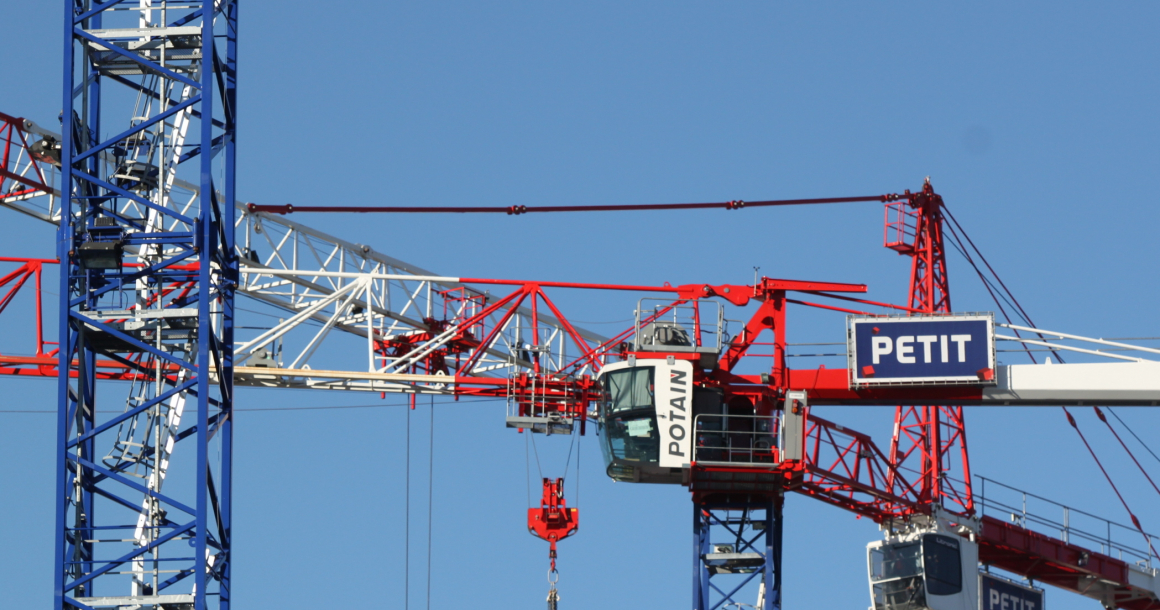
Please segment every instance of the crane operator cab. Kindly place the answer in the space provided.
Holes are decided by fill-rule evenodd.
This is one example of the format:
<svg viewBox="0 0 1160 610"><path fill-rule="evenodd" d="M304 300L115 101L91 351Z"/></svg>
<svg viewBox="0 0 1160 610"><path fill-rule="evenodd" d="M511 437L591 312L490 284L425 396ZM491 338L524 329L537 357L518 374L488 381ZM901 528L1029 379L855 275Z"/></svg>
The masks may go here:
<svg viewBox="0 0 1160 610"><path fill-rule="evenodd" d="M975 542L954 534L927 530L868 544L868 563L872 604L871 610L978 610L978 550Z"/></svg>
<svg viewBox="0 0 1160 610"><path fill-rule="evenodd" d="M608 476L617 481L645 483L681 484L690 463L773 463L779 423L772 402L755 402L746 396L728 396L719 388L705 387L694 382L699 371L716 367L721 347L719 330L722 324L719 303L694 300L686 309L668 303L658 312L643 309L644 298L637 312L637 325L632 350L626 361L605 365L598 378L602 393L598 416L600 442ZM717 306L717 320L707 320Z"/></svg>
<svg viewBox="0 0 1160 610"><path fill-rule="evenodd" d="M600 380L603 395L600 408L601 446L608 475L616 481L681 484L683 470L690 462L691 447L689 442L695 398L720 403L720 395L711 392L712 396L693 390L693 364L685 360L639 360L632 358L627 362L607 365L601 373Z"/></svg>

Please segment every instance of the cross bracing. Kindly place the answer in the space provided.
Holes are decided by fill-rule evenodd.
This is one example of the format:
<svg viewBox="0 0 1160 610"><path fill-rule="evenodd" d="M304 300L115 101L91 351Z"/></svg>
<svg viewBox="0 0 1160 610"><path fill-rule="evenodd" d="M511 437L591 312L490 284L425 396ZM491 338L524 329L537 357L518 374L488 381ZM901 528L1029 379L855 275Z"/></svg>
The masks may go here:
<svg viewBox="0 0 1160 610"><path fill-rule="evenodd" d="M492 295L377 251L367 245L350 242L279 215L249 211L245 202L235 201L240 280L236 292L286 315L260 334L237 341L237 384L267 387L449 393L449 384L420 382L411 369L436 350L445 349L458 330L450 326L425 341L416 343L412 338L432 330L426 320L436 318L441 321L465 319ZM529 355L532 309L523 305L504 324L503 334L485 348L473 374L500 378L534 367ZM591 366L564 370L580 353L554 315L539 313L536 321L540 332L536 342L541 365L548 373L593 374ZM47 222L60 224L59 189L55 188L0 198L0 204ZM171 173L165 207L184 215L197 208L201 188ZM361 353L361 362L356 367L347 353L341 364L325 361L327 338L333 333L362 339L363 349L346 351ZM51 164L30 162L21 167L24 173L42 172L48 185L58 184L59 168ZM406 355L393 355L374 348L375 343L387 344L396 339L410 340ZM60 136L30 121L23 121L25 131L36 138L59 140ZM128 217L149 213L149 209L131 199L120 210ZM578 327L577 332L592 344L602 344L606 338ZM499 323L503 312L498 310L479 322L481 329ZM252 368L281 368L280 374L245 372ZM410 381L392 381L392 374L410 374ZM105 164L113 164L112 155L106 155ZM179 220L172 220L168 228L175 229ZM313 368L327 373L306 373Z"/></svg>

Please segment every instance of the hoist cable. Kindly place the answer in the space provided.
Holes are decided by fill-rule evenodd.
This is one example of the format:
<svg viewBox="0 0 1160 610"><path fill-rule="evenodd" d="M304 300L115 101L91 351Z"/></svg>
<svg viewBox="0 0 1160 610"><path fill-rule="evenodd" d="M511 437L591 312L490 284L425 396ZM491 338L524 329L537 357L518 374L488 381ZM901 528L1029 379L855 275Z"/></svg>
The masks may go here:
<svg viewBox="0 0 1160 610"><path fill-rule="evenodd" d="M1152 450L1119 416L1111 407L1106 407L1107 411L1111 413L1124 427L1145 449L1153 458L1160 462L1160 457L1154 452Z"/></svg>
<svg viewBox="0 0 1160 610"><path fill-rule="evenodd" d="M578 433L574 430L572 434L570 434L570 443L565 465L563 471L566 477L570 465L573 449L576 444L576 440Z"/></svg>
<svg viewBox="0 0 1160 610"><path fill-rule="evenodd" d="M527 506L530 507L532 506L531 496L530 471L531 456L530 455L530 433L525 438L525 480L527 488Z"/></svg>
<svg viewBox="0 0 1160 610"><path fill-rule="evenodd" d="M580 484L581 472L581 451L583 442L579 442L577 446L577 465L576 488L576 494L574 504L574 506L579 507Z"/></svg>
<svg viewBox="0 0 1160 610"><path fill-rule="evenodd" d="M536 459L537 467L538 472L540 479L543 479L543 475L539 457L538 452L534 438L534 434L529 428L528 433L530 436L532 449Z"/></svg>
<svg viewBox="0 0 1160 610"><path fill-rule="evenodd" d="M405 486L405 584L404 588L405 604L405 608L409 608L409 562L410 558L409 549L410 527L409 529L410 518L410 461L411 453L410 449L411 431L411 412L413 408L415 400L415 396L413 393L409 398L410 405L406 412L406 441L405 445L406 449Z"/></svg>
<svg viewBox="0 0 1160 610"><path fill-rule="evenodd" d="M1093 409L1101 421L1104 422L1135 464L1157 493L1160 494L1160 489L1134 455L1133 453L1126 445L1119 435L1112 426L1098 406L1092 406Z"/></svg>
<svg viewBox="0 0 1160 610"><path fill-rule="evenodd" d="M428 521L427 544L427 587L426 598L427 602L426 609L430 610L431 604L431 575L432 553L433 507L433 503L434 465L433 456L435 420L434 398L433 394L430 399L430 422L429 445L429 466L428 475L429 479L428 492Z"/></svg>
<svg viewBox="0 0 1160 610"><path fill-rule="evenodd" d="M1066 407L1061 407L1066 414L1069 424L1076 430L1085 446L1117 496L1123 506L1129 515L1133 524L1144 537L1146 543L1153 555L1160 559L1160 554L1158 554L1152 544L1150 536L1144 532L1138 519L1131 509L1090 445L1082 431L1079 429L1075 419Z"/></svg>

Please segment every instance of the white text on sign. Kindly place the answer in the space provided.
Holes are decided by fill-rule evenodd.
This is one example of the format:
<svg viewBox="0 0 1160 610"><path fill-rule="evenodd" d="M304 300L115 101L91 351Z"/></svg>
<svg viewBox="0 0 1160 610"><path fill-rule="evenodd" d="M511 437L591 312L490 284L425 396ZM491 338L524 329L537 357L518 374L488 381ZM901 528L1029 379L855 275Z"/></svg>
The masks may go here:
<svg viewBox="0 0 1160 610"><path fill-rule="evenodd" d="M1039 610L1035 602L1028 600L992 589L989 596L988 610Z"/></svg>
<svg viewBox="0 0 1160 610"><path fill-rule="evenodd" d="M932 363L932 345L936 346L942 363L949 362L951 342L956 344L956 350L957 362L966 362L966 343L971 341L971 335L965 334L954 335L933 335L899 336L895 341L888 337L875 337L871 338L872 364L879 364L882 356L894 354L898 362L904 364L911 364L916 362L916 343L922 346L923 363Z"/></svg>

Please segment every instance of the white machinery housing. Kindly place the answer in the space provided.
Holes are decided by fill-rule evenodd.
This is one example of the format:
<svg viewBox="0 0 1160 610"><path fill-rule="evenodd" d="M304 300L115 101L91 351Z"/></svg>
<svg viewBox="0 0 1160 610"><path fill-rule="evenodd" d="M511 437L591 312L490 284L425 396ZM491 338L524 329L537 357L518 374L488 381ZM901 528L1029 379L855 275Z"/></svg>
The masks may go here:
<svg viewBox="0 0 1160 610"><path fill-rule="evenodd" d="M975 610L979 609L978 594L978 547L975 542L939 528L920 528L898 535L891 535L885 540L868 544L868 564L872 610Z"/></svg>

